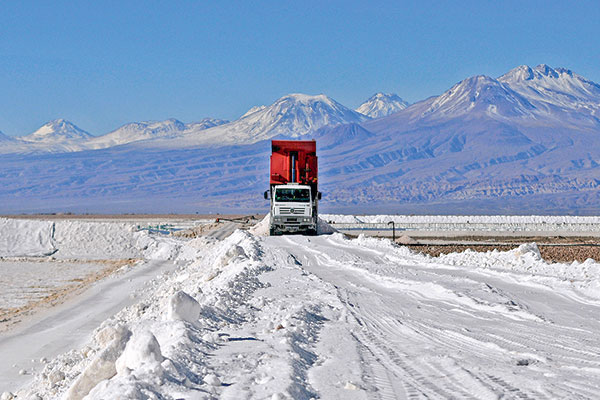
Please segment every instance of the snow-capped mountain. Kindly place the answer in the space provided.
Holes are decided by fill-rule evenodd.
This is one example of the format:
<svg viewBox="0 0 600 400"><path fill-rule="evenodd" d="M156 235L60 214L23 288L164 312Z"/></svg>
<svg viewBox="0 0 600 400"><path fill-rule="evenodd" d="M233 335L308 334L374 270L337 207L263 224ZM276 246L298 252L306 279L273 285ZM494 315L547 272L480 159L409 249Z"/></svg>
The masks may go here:
<svg viewBox="0 0 600 400"><path fill-rule="evenodd" d="M505 84L528 99L539 108L550 111L552 110L552 106L575 110L584 113L588 113L597 117L600 116L600 85L586 79L565 68L552 68L542 63L534 68L524 65L518 67L499 77L498 81Z"/></svg>
<svg viewBox="0 0 600 400"><path fill-rule="evenodd" d="M487 120L492 119L506 124L553 129L548 135L553 135L558 132L557 128L595 130L600 129L600 120L598 116L600 105L600 91L598 85L563 68L553 69L543 64L533 69L526 66L518 67L497 79L482 75L474 76L461 81L442 94L414 104L402 111L377 121L369 122L370 130L385 129L396 130L398 126L410 124L442 124L454 119L478 119Z"/></svg>
<svg viewBox="0 0 600 400"><path fill-rule="evenodd" d="M55 120L45 124L40 128L34 132L28 135L17 138L22 141L50 144L54 144L63 142L84 141L94 137L91 134L79 128L69 121L62 119Z"/></svg>
<svg viewBox="0 0 600 400"><path fill-rule="evenodd" d="M386 116L407 108L409 104L397 95L395 94L387 94L379 92L372 96L358 107L356 111L371 118L378 118Z"/></svg>
<svg viewBox="0 0 600 400"><path fill-rule="evenodd" d="M175 119L170 119L163 121L151 121L131 123L124 125L117 129L105 135L93 139L88 142L87 148L100 149L145 140L151 140L159 138L175 138L191 132L197 132L229 122L227 121L211 118L205 118L201 120L202 121L186 124Z"/></svg>
<svg viewBox="0 0 600 400"><path fill-rule="evenodd" d="M340 191L335 194L337 202L359 191L365 202L387 200L399 203L444 203L439 207L447 207L452 202L463 204L476 203L489 208L534 205L541 210L589 209L600 196L600 148L597 144L600 137L600 122L594 110L600 102L596 84L562 68L555 69L542 65L534 68L519 67L497 79L482 75L467 78L440 95L417 103L395 114L363 123L362 127L376 136L367 143L353 149L337 147L353 163L340 170L340 159L332 157L334 175L328 179L339 182ZM360 177L355 184L348 185L347 173ZM324 165L319 171L328 170Z"/></svg>
<svg viewBox="0 0 600 400"><path fill-rule="evenodd" d="M410 112L415 119L436 120L460 117L468 115L473 116L479 114L495 115L501 117L510 118L533 117L535 107L523 96L513 90L508 86L488 76L478 75L466 79L458 83L438 97L429 99L410 108Z"/></svg>
<svg viewBox="0 0 600 400"><path fill-rule="evenodd" d="M17 153L21 154L42 153L54 153L78 151L86 148L86 144L95 137L72 123L63 119L58 119L47 123L34 132L28 135L11 138L4 140L0 139L0 154L4 154Z"/></svg>
<svg viewBox="0 0 600 400"><path fill-rule="evenodd" d="M173 120L160 123L143 123L129 128L146 138L126 145L99 150L57 154L3 154L0 194L0 209L23 210L25 198L30 211L53 211L47 207L73 204L73 198L82 199L77 204L92 209L110 211L110 205L119 204L119 211L237 211L262 208L256 194L266 190L270 140L274 136L293 138L317 138L320 188L326 194L321 205L323 211L453 213L600 213L600 122L597 111L600 100L598 85L568 70L541 65L534 68L520 66L496 79L481 75L465 79L438 96L431 97L385 117L373 119L348 109L325 96L287 95L268 106L255 108L236 121L198 131Z"/></svg>
<svg viewBox="0 0 600 400"><path fill-rule="evenodd" d="M269 106L254 108L250 110L241 118L228 124L209 129L202 133L200 140L206 143L226 143L245 144L252 143L278 136L285 136L291 138L300 138L324 126L365 121L369 118L344 106L327 96L322 94L313 96L304 94L289 94L279 99Z"/></svg>

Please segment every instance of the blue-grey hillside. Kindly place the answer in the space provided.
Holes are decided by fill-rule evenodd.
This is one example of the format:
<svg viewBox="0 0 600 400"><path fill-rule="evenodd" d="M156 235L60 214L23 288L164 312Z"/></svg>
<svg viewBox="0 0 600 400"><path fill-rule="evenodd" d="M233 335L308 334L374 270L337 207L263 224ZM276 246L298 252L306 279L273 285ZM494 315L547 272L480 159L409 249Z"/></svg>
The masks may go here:
<svg viewBox="0 0 600 400"><path fill-rule="evenodd" d="M2 142L6 143L12 141L12 139L4 134L0 131L0 142Z"/></svg>
<svg viewBox="0 0 600 400"><path fill-rule="evenodd" d="M176 120L165 121L156 126L149 123L124 127L117 138L126 137L125 142L100 148L89 145L104 140L103 136L77 140L76 146L49 147L53 152L32 151L8 150L15 143L0 143L3 161L0 167L0 212L62 211L107 212L189 212L256 211L268 207L260 194L267 188L270 138L316 138L320 160L320 188L325 193L321 207L324 211L450 213L600 213L600 86L568 70L541 65L534 68L521 66L496 79L485 76L475 76L458 83L442 94L416 103L385 117L372 119L349 109L326 96L288 95L269 106L255 107L236 121L191 129Z"/></svg>

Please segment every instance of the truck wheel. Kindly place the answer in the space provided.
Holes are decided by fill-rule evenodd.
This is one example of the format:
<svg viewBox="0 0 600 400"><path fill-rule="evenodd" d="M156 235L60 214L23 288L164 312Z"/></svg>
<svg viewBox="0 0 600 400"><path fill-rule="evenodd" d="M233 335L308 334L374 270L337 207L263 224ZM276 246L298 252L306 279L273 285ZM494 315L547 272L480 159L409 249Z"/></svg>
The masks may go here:
<svg viewBox="0 0 600 400"><path fill-rule="evenodd" d="M275 236L276 234L274 228L270 228L269 233L270 236Z"/></svg>
<svg viewBox="0 0 600 400"><path fill-rule="evenodd" d="M316 236L317 234L317 230L315 229L311 229L307 230L307 235L310 236Z"/></svg>

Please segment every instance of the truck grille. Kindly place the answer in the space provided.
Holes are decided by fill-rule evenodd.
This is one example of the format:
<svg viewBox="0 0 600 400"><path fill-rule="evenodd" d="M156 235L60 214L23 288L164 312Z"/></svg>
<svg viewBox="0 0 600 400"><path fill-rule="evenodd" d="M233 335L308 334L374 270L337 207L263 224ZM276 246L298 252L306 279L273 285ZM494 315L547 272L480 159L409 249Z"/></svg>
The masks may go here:
<svg viewBox="0 0 600 400"><path fill-rule="evenodd" d="M304 215L304 208L296 208L284 207L280 207L279 210L280 215Z"/></svg>

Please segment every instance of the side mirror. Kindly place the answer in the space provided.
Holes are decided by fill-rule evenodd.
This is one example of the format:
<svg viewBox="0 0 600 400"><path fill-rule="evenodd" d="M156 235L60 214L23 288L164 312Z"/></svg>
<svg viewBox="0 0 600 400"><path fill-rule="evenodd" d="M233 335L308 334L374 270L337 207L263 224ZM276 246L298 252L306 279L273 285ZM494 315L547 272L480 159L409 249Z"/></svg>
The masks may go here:
<svg viewBox="0 0 600 400"><path fill-rule="evenodd" d="M321 200L322 196L322 193L321 192L317 192L317 199L320 200Z"/></svg>
<svg viewBox="0 0 600 400"><path fill-rule="evenodd" d="M269 195L268 191L265 191L264 194L264 199L267 200L269 199Z"/></svg>

